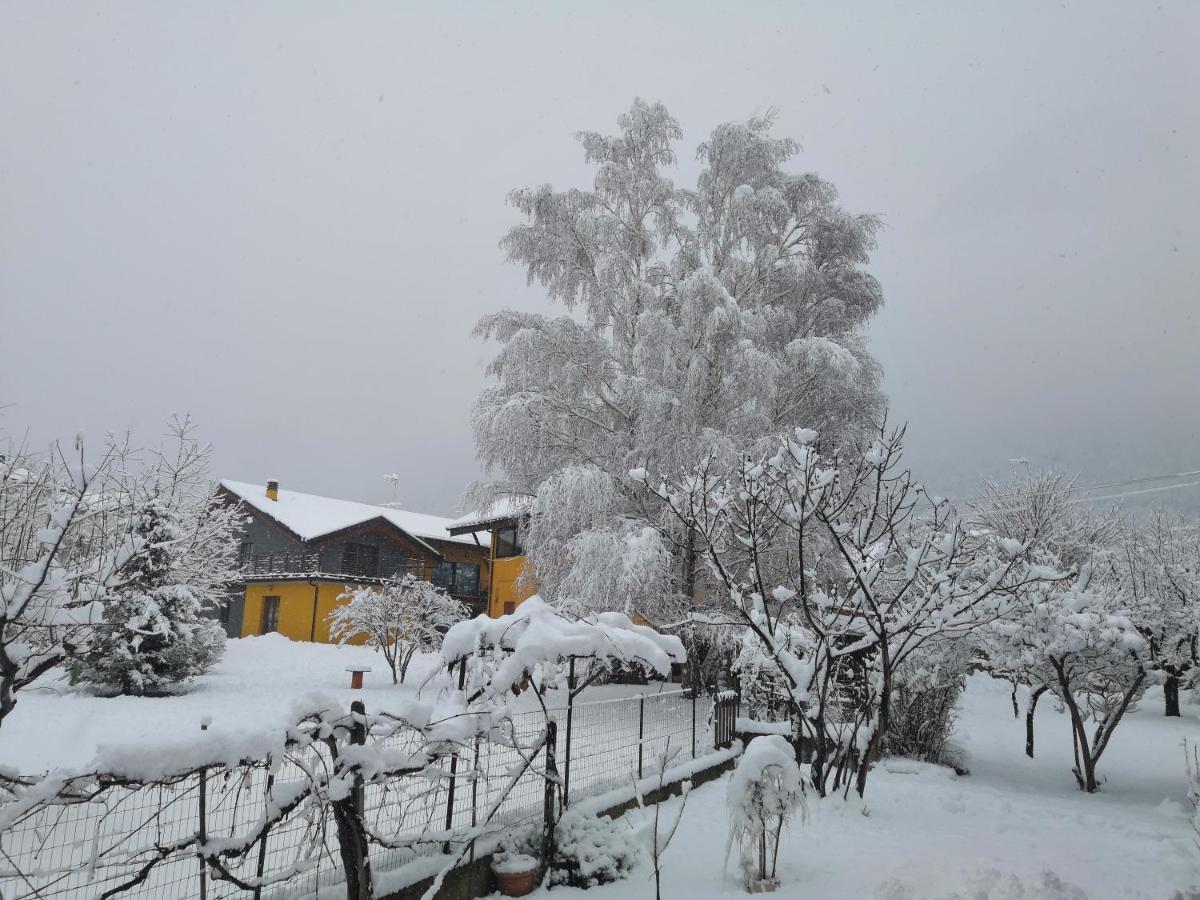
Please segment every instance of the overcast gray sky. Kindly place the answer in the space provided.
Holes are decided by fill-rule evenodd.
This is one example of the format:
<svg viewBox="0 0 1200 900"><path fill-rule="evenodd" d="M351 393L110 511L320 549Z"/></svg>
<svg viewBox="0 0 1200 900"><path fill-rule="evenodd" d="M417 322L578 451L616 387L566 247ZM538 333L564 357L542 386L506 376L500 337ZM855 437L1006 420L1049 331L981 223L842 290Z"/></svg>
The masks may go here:
<svg viewBox="0 0 1200 900"><path fill-rule="evenodd" d="M43 442L56 435L133 427L150 440L171 410L191 411L216 446L219 475L364 500L388 499L383 472L400 473L399 499L412 508L449 514L476 469L467 417L490 349L468 336L479 315L503 306L549 308L496 246L515 218L504 197L516 185L586 186L590 176L572 135L580 129L609 130L635 96L663 101L685 127L679 181L692 174L691 151L715 124L775 106L779 132L803 143L793 168L815 171L836 183L849 210L880 214L886 224L873 264L888 304L870 331L896 418L910 420L910 462L929 483L948 493L970 492L978 473L1003 474L1011 456L1083 471L1085 480L1200 468L1200 3L835 4L831 3L283 4L131 3L95 5L4 2L0 7L0 396L0 430ZM1191 506L1199 488L1159 495Z"/></svg>

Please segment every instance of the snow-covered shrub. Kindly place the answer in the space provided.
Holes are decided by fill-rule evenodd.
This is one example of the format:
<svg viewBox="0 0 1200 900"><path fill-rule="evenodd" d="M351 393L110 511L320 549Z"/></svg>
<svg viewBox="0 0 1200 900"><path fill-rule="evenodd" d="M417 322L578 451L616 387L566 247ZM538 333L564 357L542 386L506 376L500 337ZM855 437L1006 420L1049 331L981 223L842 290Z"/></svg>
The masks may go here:
<svg viewBox="0 0 1200 900"><path fill-rule="evenodd" d="M160 695L208 670L223 654L225 633L215 621L202 617L201 599L187 580L180 561L185 537L178 512L166 497L150 498L138 513L135 533L146 549L129 564L124 584L104 607L102 624L97 627L95 637L83 660L79 676L106 691L135 695Z"/></svg>
<svg viewBox="0 0 1200 900"><path fill-rule="evenodd" d="M568 660L586 661L594 670L617 663L636 664L665 677L669 676L672 664L686 661L686 653L679 638L633 622L627 615L610 611L581 618L565 615L535 594L520 604L514 612L493 619L483 616L457 623L448 630L440 647L443 662L451 666L467 662L470 684L477 686L484 697L500 697L530 681L537 690L558 686L565 682Z"/></svg>
<svg viewBox="0 0 1200 900"><path fill-rule="evenodd" d="M386 582L379 586L363 586L350 589L338 599L348 601L334 608L328 617L331 637L342 644L359 637L383 654L396 684L404 681L410 663L417 652L436 652L440 647L443 633L451 626L467 617L467 608L439 587L409 574L397 581Z"/></svg>
<svg viewBox="0 0 1200 900"><path fill-rule="evenodd" d="M747 746L729 783L727 800L730 828L726 856L736 844L743 881L749 889L754 883L774 879L781 832L798 810L803 818L806 814L803 782L793 749L786 739L777 734L755 737Z"/></svg>
<svg viewBox="0 0 1200 900"><path fill-rule="evenodd" d="M773 656L754 632L748 629L743 634L743 638L732 666L733 673L737 676L742 702L753 717L762 721L787 721L793 713L789 685ZM776 639L780 646L801 659L812 652L812 639L801 626L790 619L776 623Z"/></svg>
<svg viewBox="0 0 1200 900"><path fill-rule="evenodd" d="M629 872L641 859L642 851L632 829L615 823L607 816L595 816L581 810L571 810L564 814L557 826L555 857L550 861L549 884L587 888L616 881L628 876Z"/></svg>
<svg viewBox="0 0 1200 900"><path fill-rule="evenodd" d="M882 755L906 757L926 762L958 766L961 761L951 743L957 717L957 703L965 684L969 644L963 641L932 643L898 669L892 701L892 718L881 749Z"/></svg>

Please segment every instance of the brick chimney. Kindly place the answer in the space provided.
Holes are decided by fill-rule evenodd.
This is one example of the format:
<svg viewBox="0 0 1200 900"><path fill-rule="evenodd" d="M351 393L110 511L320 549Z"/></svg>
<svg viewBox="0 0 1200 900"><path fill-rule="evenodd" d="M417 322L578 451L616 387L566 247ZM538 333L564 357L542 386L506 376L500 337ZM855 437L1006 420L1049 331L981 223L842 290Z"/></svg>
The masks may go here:
<svg viewBox="0 0 1200 900"><path fill-rule="evenodd" d="M266 489L266 494L267 498L273 501L278 501L279 484L278 480L272 480L267 480Z"/></svg>

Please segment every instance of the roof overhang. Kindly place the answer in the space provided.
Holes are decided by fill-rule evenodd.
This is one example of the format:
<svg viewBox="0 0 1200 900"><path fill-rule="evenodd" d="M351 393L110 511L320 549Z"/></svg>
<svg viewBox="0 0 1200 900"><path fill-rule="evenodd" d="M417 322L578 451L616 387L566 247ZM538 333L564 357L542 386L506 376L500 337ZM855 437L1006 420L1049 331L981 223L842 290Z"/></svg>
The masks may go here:
<svg viewBox="0 0 1200 900"><path fill-rule="evenodd" d="M456 536L481 531L490 531L505 527L515 526L521 517L517 515L506 515L476 520L454 526L447 529L450 536Z"/></svg>

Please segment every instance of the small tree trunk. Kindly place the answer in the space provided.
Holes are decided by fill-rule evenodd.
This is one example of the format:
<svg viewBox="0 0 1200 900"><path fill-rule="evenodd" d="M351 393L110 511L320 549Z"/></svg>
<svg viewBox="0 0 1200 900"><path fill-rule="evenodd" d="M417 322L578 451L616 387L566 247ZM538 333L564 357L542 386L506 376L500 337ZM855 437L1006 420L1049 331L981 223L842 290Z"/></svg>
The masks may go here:
<svg viewBox="0 0 1200 900"><path fill-rule="evenodd" d="M8 678L3 678L0 682L0 723L15 709L16 700L12 686L12 681Z"/></svg>
<svg viewBox="0 0 1200 900"><path fill-rule="evenodd" d="M363 822L364 806L364 794L361 779L355 776L354 785L348 795L331 803L338 836L343 872L346 878L346 900L373 900L373 882L369 859L367 836ZM351 730L351 743L360 745L365 743L366 731L364 723L360 720L355 722ZM360 717L365 716L365 709L361 701L355 701L351 706L351 711ZM330 738L327 742L336 760L337 750L336 739Z"/></svg>
<svg viewBox="0 0 1200 900"><path fill-rule="evenodd" d="M1180 680L1178 676L1173 675L1169 675L1164 685L1165 716L1172 717L1178 717L1181 715L1180 708Z"/></svg>
<svg viewBox="0 0 1200 900"><path fill-rule="evenodd" d="M1041 695L1046 692L1047 686L1041 685L1031 693L1025 717L1026 731L1026 736L1025 753L1030 758L1034 758L1034 721L1036 706Z"/></svg>
<svg viewBox="0 0 1200 900"><path fill-rule="evenodd" d="M1011 702L1014 718L1019 718L1020 714L1018 700L1018 686L1016 681L1012 681L1011 698Z"/></svg>

